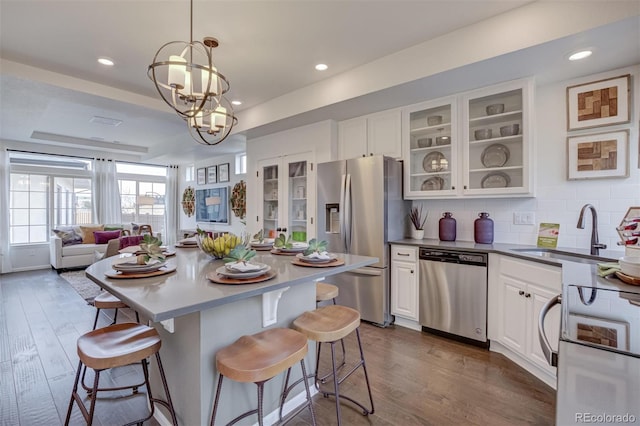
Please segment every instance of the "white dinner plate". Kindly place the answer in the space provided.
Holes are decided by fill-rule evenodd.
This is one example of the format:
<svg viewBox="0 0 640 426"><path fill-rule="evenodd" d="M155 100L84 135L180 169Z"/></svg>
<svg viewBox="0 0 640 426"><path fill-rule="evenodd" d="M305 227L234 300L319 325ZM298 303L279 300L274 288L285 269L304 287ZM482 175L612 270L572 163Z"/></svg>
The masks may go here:
<svg viewBox="0 0 640 426"><path fill-rule="evenodd" d="M254 278L263 275L272 269L269 265L264 265L264 268L255 271L239 272L227 269L227 266L222 266L216 269L217 273L226 277L232 278L245 279ZM263 265L262 263L257 265Z"/></svg>
<svg viewBox="0 0 640 426"><path fill-rule="evenodd" d="M306 256L302 253L300 253L296 255L297 258L304 262L311 263L327 263L332 261L336 259L338 255L331 253L328 254L329 258L327 259L323 259Z"/></svg>
<svg viewBox="0 0 640 426"><path fill-rule="evenodd" d="M166 261L164 262L158 262L148 265L139 265L131 263L113 263L112 268L123 273L144 273L157 271L161 268L166 265Z"/></svg>

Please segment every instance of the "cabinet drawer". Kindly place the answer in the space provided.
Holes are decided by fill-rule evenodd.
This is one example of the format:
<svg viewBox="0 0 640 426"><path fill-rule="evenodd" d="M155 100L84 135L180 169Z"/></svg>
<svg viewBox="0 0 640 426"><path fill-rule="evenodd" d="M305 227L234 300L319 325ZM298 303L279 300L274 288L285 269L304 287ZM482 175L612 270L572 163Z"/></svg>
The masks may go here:
<svg viewBox="0 0 640 426"><path fill-rule="evenodd" d="M405 246L391 245L391 260L398 260L412 262L417 262L417 257L418 249L417 247Z"/></svg>

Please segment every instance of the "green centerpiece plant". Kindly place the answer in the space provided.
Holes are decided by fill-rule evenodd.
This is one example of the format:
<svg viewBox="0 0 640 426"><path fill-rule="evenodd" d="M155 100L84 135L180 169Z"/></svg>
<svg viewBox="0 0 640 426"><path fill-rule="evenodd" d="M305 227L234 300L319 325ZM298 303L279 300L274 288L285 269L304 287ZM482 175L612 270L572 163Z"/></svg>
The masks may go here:
<svg viewBox="0 0 640 426"><path fill-rule="evenodd" d="M323 240L318 240L314 238L309 241L307 250L305 250L304 255L307 256L312 254L316 252L319 253L327 252L328 242Z"/></svg>
<svg viewBox="0 0 640 426"><path fill-rule="evenodd" d="M278 237L274 240L274 244L273 246L278 249L289 249L293 248L293 243L292 238L291 236L287 237L284 233L280 233Z"/></svg>
<svg viewBox="0 0 640 426"><path fill-rule="evenodd" d="M256 251L249 248L243 245L238 245L233 249L223 258L223 262L228 263L233 262L246 264L250 260L256 255Z"/></svg>
<svg viewBox="0 0 640 426"><path fill-rule="evenodd" d="M145 234L140 245L140 250L137 256L137 264L147 264L153 259L163 262L165 260L165 256L162 247L161 249L162 242L161 240L148 234Z"/></svg>

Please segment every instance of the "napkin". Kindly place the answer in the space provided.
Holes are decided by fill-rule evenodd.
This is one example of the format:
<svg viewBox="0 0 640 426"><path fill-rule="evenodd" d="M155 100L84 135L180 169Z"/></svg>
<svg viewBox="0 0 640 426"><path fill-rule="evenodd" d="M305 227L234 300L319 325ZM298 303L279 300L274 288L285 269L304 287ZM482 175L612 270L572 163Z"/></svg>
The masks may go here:
<svg viewBox="0 0 640 426"><path fill-rule="evenodd" d="M258 265L250 263L240 262L232 262L226 264L226 268L234 271L243 272L257 271L261 269L262 269L262 267Z"/></svg>
<svg viewBox="0 0 640 426"><path fill-rule="evenodd" d="M600 277L605 277L613 274L617 271L621 271L620 265L616 262L608 262L604 263L598 263L597 266L598 270L597 272Z"/></svg>
<svg viewBox="0 0 640 426"><path fill-rule="evenodd" d="M306 255L307 258L316 259L327 260L331 259L331 257L327 251L322 251L324 252L314 252L307 256Z"/></svg>

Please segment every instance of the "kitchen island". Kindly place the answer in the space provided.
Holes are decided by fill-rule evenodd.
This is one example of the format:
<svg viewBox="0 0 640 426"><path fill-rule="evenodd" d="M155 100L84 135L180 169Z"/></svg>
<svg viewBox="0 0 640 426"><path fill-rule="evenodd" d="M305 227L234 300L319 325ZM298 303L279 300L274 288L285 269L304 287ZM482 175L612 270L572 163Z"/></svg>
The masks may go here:
<svg viewBox="0 0 640 426"><path fill-rule="evenodd" d="M301 267L290 263L294 257L274 255L268 252L259 252L254 261L269 265L278 274L271 280L254 284L230 285L215 284L206 277L224 264L221 260L213 260L197 248L176 248L176 256L168 258L168 265L176 268L175 272L154 277L135 279L121 279L107 278L104 273L111 273L114 258L104 259L86 269L87 276L101 287L117 296L140 314L141 320L150 322L158 331L162 338L161 354L179 423L186 425L209 424L217 372L215 368L215 353L243 335L256 333L267 327L288 327L299 314L315 308L315 282L329 276L363 267L377 262L378 258L341 254L337 258L344 260L344 265L332 267ZM255 407L256 401L255 386L225 381L217 421L224 424L243 411ZM283 378L278 377L265 384L265 413L273 412L278 405ZM291 409L303 401L304 393L301 386L300 391L290 403ZM307 365L313 366L313 346L310 341ZM160 383L154 367L152 371L152 383ZM300 376L300 372L292 369L294 379ZM162 394L160 388L154 388L154 394Z"/></svg>

